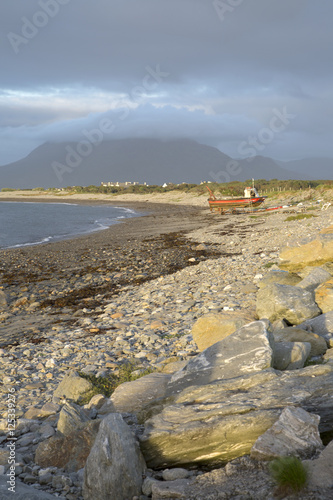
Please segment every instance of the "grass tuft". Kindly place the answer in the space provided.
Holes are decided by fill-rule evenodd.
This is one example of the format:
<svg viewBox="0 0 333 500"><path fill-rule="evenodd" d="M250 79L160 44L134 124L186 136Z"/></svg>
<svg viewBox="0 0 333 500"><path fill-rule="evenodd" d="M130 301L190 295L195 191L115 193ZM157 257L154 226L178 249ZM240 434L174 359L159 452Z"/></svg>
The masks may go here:
<svg viewBox="0 0 333 500"><path fill-rule="evenodd" d="M305 487L308 479L308 470L302 462L301 460L293 456L288 456L284 457L280 457L272 461L269 468L271 474L278 486L278 493L299 492Z"/></svg>
<svg viewBox="0 0 333 500"><path fill-rule="evenodd" d="M285 221L292 221L297 220L308 219L313 217L317 217L316 215L310 214L301 214L294 216L290 216L285 219Z"/></svg>
<svg viewBox="0 0 333 500"><path fill-rule="evenodd" d="M92 374L87 374L83 372L79 372L79 375L92 383L94 387L92 391L87 395L87 398L82 398L79 404L83 405L88 403L93 395L100 394L110 397L111 395L118 386L125 382L130 382L149 374L154 372L156 370L149 368L138 373L133 374L134 371L137 370L137 364L133 361L129 361L120 367L119 372L117 375L112 374L108 376L104 377L97 377Z"/></svg>

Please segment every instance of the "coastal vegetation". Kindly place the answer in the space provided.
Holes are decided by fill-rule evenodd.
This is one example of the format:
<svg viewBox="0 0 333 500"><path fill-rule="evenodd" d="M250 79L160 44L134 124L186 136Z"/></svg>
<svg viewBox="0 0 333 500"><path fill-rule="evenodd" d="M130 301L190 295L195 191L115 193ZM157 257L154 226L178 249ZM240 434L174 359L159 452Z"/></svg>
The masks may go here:
<svg viewBox="0 0 333 500"><path fill-rule="evenodd" d="M188 193L199 196L207 194L206 186L208 185L213 192L218 193L222 196L243 196L244 188L252 183L251 179L242 182L240 181L225 183L204 182L200 184L185 183L179 184L168 183L165 187L158 185L129 185L125 187L121 186L90 185L88 186L68 186L62 189L54 188L46 188L23 189L21 191L28 191L60 194L64 192L72 194L90 193L97 194L108 194L112 195L129 193L140 194L144 194L163 193L173 191L177 191L183 193ZM270 180L260 179L255 179L255 185L259 192L269 197L275 197L280 194L286 195L308 190L312 192L314 189L317 194L329 189L333 189L333 180L313 180L309 181L301 180L282 180L274 179ZM20 191L11 188L3 187L0 191L5 192Z"/></svg>
<svg viewBox="0 0 333 500"><path fill-rule="evenodd" d="M308 470L299 458L292 456L286 456L284 457L280 457L272 461L269 468L272 476L278 485L279 493L285 493L300 492L306 485L308 478Z"/></svg>

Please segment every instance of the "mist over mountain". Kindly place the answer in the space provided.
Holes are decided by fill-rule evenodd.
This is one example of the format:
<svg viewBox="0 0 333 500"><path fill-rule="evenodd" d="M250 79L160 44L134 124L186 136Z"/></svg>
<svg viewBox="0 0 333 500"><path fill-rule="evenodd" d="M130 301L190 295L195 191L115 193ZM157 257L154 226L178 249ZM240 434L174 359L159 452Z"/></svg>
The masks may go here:
<svg viewBox="0 0 333 500"><path fill-rule="evenodd" d="M305 158L300 160L288 161L277 161L276 163L283 168L290 170L297 173L301 173L306 175L308 179L323 179L328 180L333 178L333 158Z"/></svg>
<svg viewBox="0 0 333 500"><path fill-rule="evenodd" d="M87 141L83 143L45 143L35 149L23 159L0 167L0 188L15 188L19 189L39 187L64 187L78 185L86 186L91 184L98 185L102 182L123 182L127 181L151 184L161 184L165 182L182 183L198 183L202 181L221 182L242 181L253 178L258 179L309 179L331 178L327 175L330 159L323 163L321 172L319 162L315 159L305 161L304 170L301 162L278 162L270 158L261 156L245 159L233 159L214 147L204 145L192 140L182 139L164 141L156 139L123 139L94 143ZM308 166L316 164L315 170Z"/></svg>

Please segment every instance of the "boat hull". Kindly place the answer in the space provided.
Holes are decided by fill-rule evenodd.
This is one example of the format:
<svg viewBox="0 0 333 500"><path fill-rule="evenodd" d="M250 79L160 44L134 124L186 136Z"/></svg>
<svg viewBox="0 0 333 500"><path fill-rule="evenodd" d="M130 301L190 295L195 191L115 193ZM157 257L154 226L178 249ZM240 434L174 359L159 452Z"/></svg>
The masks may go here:
<svg viewBox="0 0 333 500"><path fill-rule="evenodd" d="M252 208L256 207L260 205L265 201L265 197L256 197L252 198L240 198L236 199L214 200L208 200L209 204L211 210L216 210L220 211L229 210L237 208Z"/></svg>

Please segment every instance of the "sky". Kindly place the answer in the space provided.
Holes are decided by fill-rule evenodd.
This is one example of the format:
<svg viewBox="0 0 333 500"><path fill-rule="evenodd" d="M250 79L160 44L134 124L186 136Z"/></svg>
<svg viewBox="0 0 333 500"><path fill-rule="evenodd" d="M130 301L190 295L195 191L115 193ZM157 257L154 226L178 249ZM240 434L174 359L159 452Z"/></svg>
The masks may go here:
<svg viewBox="0 0 333 500"><path fill-rule="evenodd" d="M333 157L333 107L332 62L333 32L331 25L333 14L333 0L187 0L12 0L1 2L0 41L0 166L18 160L46 141L56 142L143 137L150 137L162 139L187 138L216 147L232 157L241 158L258 154L281 160L289 160L310 157Z"/></svg>

